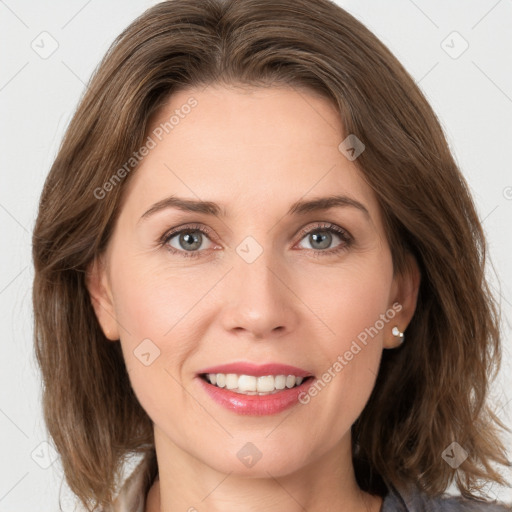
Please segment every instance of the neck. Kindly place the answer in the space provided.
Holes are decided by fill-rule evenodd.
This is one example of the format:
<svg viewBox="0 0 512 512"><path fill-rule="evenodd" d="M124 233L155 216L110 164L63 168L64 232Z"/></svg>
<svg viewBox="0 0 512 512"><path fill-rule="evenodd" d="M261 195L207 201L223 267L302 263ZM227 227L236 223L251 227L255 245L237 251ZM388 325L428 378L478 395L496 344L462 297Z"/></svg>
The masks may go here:
<svg viewBox="0 0 512 512"><path fill-rule="evenodd" d="M290 471L277 471L268 460L266 468L261 467L257 476L231 471L226 473L207 464L176 446L155 427L155 443L159 474L148 494L145 512L236 512L254 512L262 510L273 512L285 510L292 512L338 510L346 512L380 512L383 498L365 493L358 487L353 470L350 442L350 434L329 451L297 469Z"/></svg>

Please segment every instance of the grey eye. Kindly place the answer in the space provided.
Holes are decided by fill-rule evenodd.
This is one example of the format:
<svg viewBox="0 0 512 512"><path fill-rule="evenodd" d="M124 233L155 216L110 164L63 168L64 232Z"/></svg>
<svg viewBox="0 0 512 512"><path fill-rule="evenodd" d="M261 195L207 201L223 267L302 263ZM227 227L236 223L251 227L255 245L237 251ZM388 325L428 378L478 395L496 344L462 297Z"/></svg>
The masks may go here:
<svg viewBox="0 0 512 512"><path fill-rule="evenodd" d="M204 241L208 239L205 234L198 230L192 230L183 230L172 234L168 239L166 243L175 249L189 252L198 250L205 247L201 247Z"/></svg>

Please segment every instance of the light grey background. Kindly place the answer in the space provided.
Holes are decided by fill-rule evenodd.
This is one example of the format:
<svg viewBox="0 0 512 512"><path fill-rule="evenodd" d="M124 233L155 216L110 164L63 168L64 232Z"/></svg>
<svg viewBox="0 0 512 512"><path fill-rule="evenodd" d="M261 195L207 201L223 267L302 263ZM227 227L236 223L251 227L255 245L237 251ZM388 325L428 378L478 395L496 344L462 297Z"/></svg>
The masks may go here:
<svg viewBox="0 0 512 512"><path fill-rule="evenodd" d="M0 360L1 387L0 410L0 511L59 511L59 490L63 511L73 510L73 498L62 479L62 469L49 442L40 411L40 381L33 354L31 298L32 269L30 248L31 236L42 186L63 134L89 77L115 36L145 9L158 2L146 0L75 0L43 2L32 0L0 0L0 220L2 247L0 254L0 330L2 353ZM389 47L417 81L438 114L452 149L470 185L489 241L490 257L498 276L490 275L503 309L504 361L492 397L504 422L512 426L512 353L511 346L512 268L510 264L512 211L512 59L512 0L451 1L403 0L339 0L340 4L364 23ZM504 500L512 501L512 490L488 486L489 495ZM512 439L507 435L506 439L512 458ZM58 45L53 54L47 55L53 46ZM512 481L511 471L505 474Z"/></svg>

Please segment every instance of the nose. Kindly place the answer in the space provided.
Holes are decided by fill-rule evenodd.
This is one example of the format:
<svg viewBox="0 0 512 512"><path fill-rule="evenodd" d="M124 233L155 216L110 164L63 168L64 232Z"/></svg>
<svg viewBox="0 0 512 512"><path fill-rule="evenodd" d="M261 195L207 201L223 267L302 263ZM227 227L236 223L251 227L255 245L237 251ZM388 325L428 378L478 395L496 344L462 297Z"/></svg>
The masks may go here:
<svg viewBox="0 0 512 512"><path fill-rule="evenodd" d="M266 250L255 261L249 263L238 257L234 259L234 267L225 281L222 292L226 298L221 313L221 324L226 331L253 339L264 339L279 338L296 329L299 321L299 313L300 301L293 292L293 280L289 272L272 259L271 250Z"/></svg>

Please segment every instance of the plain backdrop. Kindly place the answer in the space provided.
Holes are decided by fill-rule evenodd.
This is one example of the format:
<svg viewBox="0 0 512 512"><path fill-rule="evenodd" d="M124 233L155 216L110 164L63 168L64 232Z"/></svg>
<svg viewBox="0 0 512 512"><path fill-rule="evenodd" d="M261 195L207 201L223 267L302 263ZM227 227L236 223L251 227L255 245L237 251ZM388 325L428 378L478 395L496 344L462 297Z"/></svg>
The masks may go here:
<svg viewBox="0 0 512 512"><path fill-rule="evenodd" d="M91 74L112 41L136 16L156 2L145 0L54 0L46 3L33 0L0 0L0 227L1 231L0 274L1 397L0 402L0 511L23 512L28 510L59 511L59 496L64 511L74 510L73 497L62 480L62 469L46 432L40 409L41 383L33 353L31 295L33 273L31 261L31 236L42 186L66 127ZM490 273L493 287L502 304L504 353L503 367L493 388L492 398L503 421L512 427L512 353L511 346L512 268L510 264L512 224L512 68L512 0L447 0L340 0L339 4L363 22L389 47L415 79L438 114L450 145L473 193L489 244L489 255L497 276ZM512 490L488 486L489 495L504 500L512 501ZM509 435L506 439L512 456L512 441Z"/></svg>

